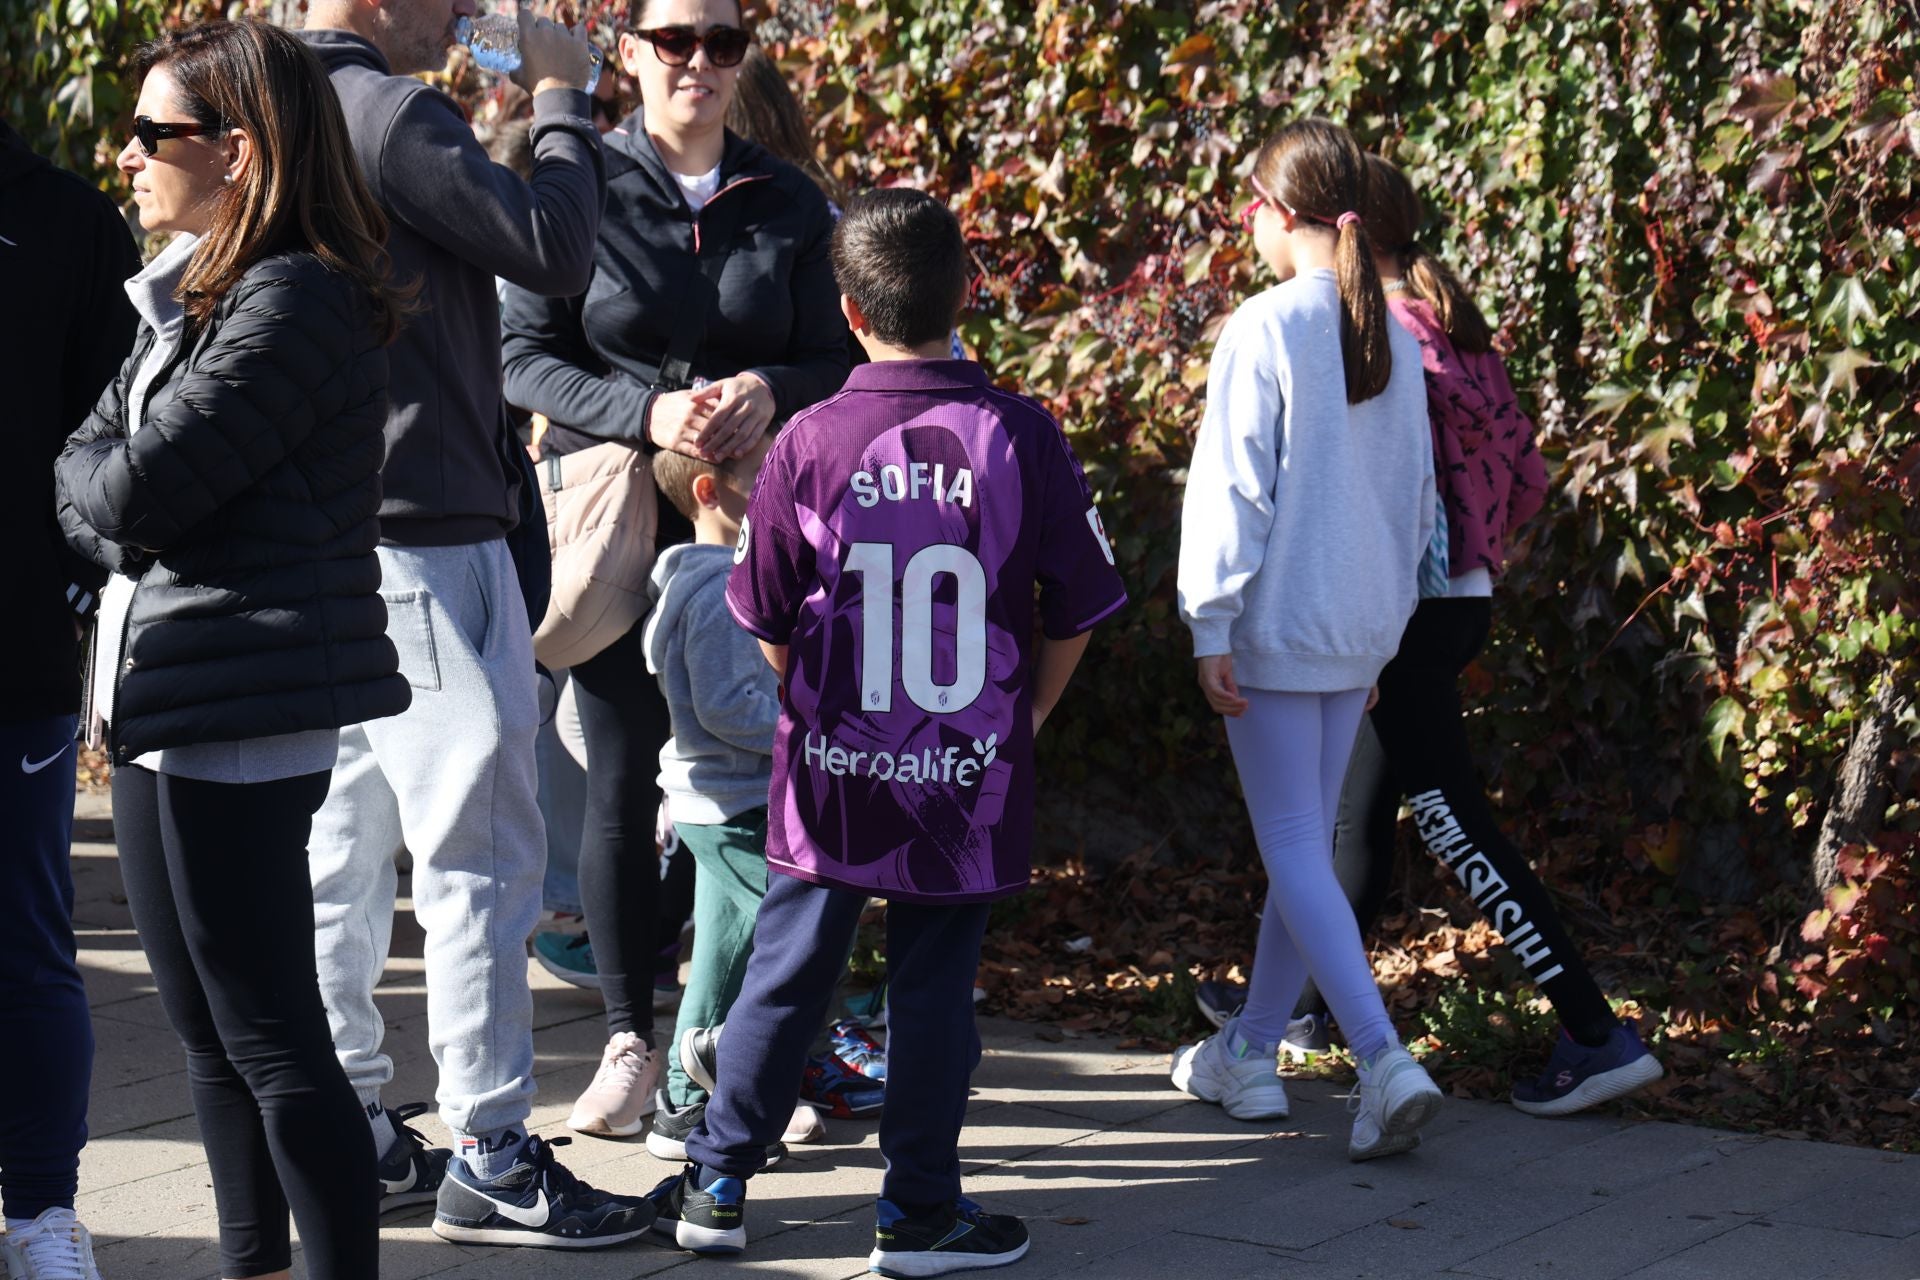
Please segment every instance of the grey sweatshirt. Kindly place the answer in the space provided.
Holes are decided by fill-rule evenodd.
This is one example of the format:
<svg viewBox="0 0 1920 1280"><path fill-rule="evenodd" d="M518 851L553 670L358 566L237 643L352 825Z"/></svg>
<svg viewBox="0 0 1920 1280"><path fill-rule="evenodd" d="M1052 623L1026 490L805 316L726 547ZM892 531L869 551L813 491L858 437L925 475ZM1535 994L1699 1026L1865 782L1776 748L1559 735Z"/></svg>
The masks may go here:
<svg viewBox="0 0 1920 1280"><path fill-rule="evenodd" d="M1196 657L1231 653L1237 684L1271 691L1328 692L1369 687L1395 652L1418 598L1416 572L1436 520L1433 454L1420 347L1396 321L1390 321L1393 372L1385 392L1357 405L1347 404L1339 333L1340 306L1334 272L1314 269L1246 301L1227 322L1212 356L1206 412L1194 449L1184 498L1178 584L1181 614L1193 633Z"/></svg>
<svg viewBox="0 0 1920 1280"><path fill-rule="evenodd" d="M659 677L670 711L673 736L661 751L659 780L675 821L705 825L721 823L769 801L773 740L780 712L777 679L754 638L734 621L725 604L725 589L734 556L731 547L681 543L662 550L652 572L650 588L655 604L645 625L644 644L649 670Z"/></svg>
<svg viewBox="0 0 1920 1280"><path fill-rule="evenodd" d="M373 194L393 221L388 248L396 281L418 280L421 313L410 318L391 348L390 411L380 513L383 542L405 545L467 545L501 536L517 524L519 476L504 418L497 277L543 295L570 296L585 290L604 197L604 161L585 92L552 89L535 97L532 135L535 163L530 183L490 161L454 100L413 77L393 76L376 46L346 31L312 30L299 33L321 59L341 103L357 158Z"/></svg>

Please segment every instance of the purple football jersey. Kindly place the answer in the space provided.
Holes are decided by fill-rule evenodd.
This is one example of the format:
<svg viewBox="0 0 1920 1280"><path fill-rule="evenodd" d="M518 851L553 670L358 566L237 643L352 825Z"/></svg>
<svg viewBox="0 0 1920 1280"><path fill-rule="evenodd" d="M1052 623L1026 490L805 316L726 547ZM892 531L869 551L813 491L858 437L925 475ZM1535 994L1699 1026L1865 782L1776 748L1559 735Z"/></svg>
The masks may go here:
<svg viewBox="0 0 1920 1280"><path fill-rule="evenodd" d="M842 393L796 416L768 455L751 498L728 588L729 608L742 626L768 642L790 646L781 717L774 744L767 852L772 868L810 881L911 902L979 901L1018 891L1028 885L1034 782L1030 684L1036 583L1042 626L1050 638L1077 636L1125 604L1125 594L1083 474L1058 424L1034 401L990 388L981 367L967 360L877 362L854 369Z"/></svg>

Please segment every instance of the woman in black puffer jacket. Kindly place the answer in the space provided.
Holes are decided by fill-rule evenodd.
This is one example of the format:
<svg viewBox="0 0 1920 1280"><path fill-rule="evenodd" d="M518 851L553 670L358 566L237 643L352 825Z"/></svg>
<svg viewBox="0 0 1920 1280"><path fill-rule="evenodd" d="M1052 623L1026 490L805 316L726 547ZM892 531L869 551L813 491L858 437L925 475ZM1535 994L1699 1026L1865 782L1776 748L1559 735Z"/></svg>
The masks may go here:
<svg viewBox="0 0 1920 1280"><path fill-rule="evenodd" d="M317 985L306 847L312 816L326 795L340 727L403 711L410 698L387 628L376 556L389 340L405 306L385 283L385 221L356 168L337 101L314 55L292 35L261 23L216 23L168 36L146 50L134 140L120 155L146 230L180 234L127 288L144 321L134 354L56 465L61 519L70 544L115 573L103 597L92 693L113 754L116 831L128 899L165 1008L187 1051L190 1083L220 1209L223 1276L287 1275L290 1208L314 1279L376 1276L378 1179L369 1130L336 1058Z"/></svg>

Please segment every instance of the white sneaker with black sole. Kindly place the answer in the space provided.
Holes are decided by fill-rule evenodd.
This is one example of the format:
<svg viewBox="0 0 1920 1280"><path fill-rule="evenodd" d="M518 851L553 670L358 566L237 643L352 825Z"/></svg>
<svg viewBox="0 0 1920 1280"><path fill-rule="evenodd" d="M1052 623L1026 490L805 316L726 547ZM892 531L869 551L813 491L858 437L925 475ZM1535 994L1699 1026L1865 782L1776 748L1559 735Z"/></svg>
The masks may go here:
<svg viewBox="0 0 1920 1280"><path fill-rule="evenodd" d="M620 1196L594 1189L571 1174L554 1158L554 1148L570 1141L563 1137L550 1142L530 1135L513 1167L494 1178L482 1179L456 1154L449 1163L440 1191L433 1230L441 1238L460 1243L567 1249L595 1249L629 1241L645 1235L655 1220L654 1206L647 1198Z"/></svg>
<svg viewBox="0 0 1920 1280"><path fill-rule="evenodd" d="M1435 1118L1444 1096L1418 1062L1400 1045L1391 1045L1377 1054L1371 1064L1358 1065L1359 1084L1349 1099L1349 1110L1356 1114L1349 1144L1349 1159L1358 1162L1407 1152L1420 1144L1419 1129Z"/></svg>

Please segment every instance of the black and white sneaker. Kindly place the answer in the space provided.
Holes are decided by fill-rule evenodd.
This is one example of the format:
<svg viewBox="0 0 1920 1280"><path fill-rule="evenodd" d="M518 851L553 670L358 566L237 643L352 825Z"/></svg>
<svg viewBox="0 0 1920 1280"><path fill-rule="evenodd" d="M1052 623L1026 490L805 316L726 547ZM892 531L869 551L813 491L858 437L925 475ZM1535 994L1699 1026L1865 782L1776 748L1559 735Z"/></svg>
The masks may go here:
<svg viewBox="0 0 1920 1280"><path fill-rule="evenodd" d="M705 1191L697 1186L698 1165L688 1164L683 1170L660 1183L649 1195L655 1215L653 1229L660 1234L672 1236L680 1247L701 1254L732 1255L744 1251L747 1241L744 1219L745 1181L722 1175Z"/></svg>
<svg viewBox="0 0 1920 1280"><path fill-rule="evenodd" d="M706 1102L695 1102L676 1109L669 1102L664 1089L656 1095L656 1108L651 1129L648 1133L645 1144L649 1153L663 1160L684 1161L688 1159L685 1146L686 1139L698 1126L704 1116ZM783 1142L774 1142L767 1148L762 1170L771 1170L786 1157L788 1150Z"/></svg>
<svg viewBox="0 0 1920 1280"><path fill-rule="evenodd" d="M568 1143L565 1137L550 1142L530 1135L518 1162L496 1178L481 1180L459 1156L449 1161L432 1230L443 1239L465 1243L572 1249L592 1249L629 1241L644 1235L654 1219L654 1209L648 1198L619 1196L594 1189L574 1176L555 1160L554 1147Z"/></svg>
<svg viewBox="0 0 1920 1280"><path fill-rule="evenodd" d="M427 1103L411 1103L388 1109L398 1138L379 1162L378 1170L382 1185L380 1213L385 1214L402 1208L435 1203L453 1153L449 1149L430 1146L424 1136L405 1123L429 1110Z"/></svg>
<svg viewBox="0 0 1920 1280"><path fill-rule="evenodd" d="M1029 1234L1019 1217L988 1213L971 1201L961 1197L953 1204L916 1217L908 1217L898 1206L883 1198L877 1202L876 1246L869 1258L869 1270L883 1276L901 1278L936 1276L958 1271L1004 1266L1019 1260L1029 1249Z"/></svg>
<svg viewBox="0 0 1920 1280"><path fill-rule="evenodd" d="M677 1048L682 1068L693 1082L710 1094L716 1090L718 1041L724 1028L724 1024L710 1028L690 1027L680 1037Z"/></svg>

